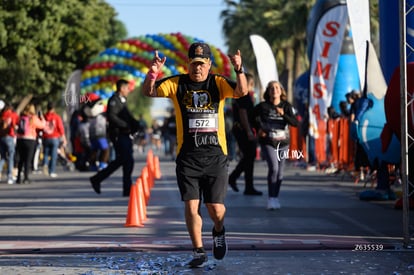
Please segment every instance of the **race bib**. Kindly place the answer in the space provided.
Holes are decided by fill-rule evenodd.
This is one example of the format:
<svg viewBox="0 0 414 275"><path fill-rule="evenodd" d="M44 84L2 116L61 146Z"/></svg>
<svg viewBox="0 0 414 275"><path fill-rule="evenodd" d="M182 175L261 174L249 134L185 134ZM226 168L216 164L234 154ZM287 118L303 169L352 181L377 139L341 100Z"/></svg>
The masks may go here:
<svg viewBox="0 0 414 275"><path fill-rule="evenodd" d="M202 115L196 114L198 115L194 115L188 120L189 122L189 132L193 133L194 132L217 132L218 128L217 124L217 116L216 114Z"/></svg>
<svg viewBox="0 0 414 275"><path fill-rule="evenodd" d="M274 129L269 132L269 135L270 139L278 141L285 140L288 138L285 130Z"/></svg>

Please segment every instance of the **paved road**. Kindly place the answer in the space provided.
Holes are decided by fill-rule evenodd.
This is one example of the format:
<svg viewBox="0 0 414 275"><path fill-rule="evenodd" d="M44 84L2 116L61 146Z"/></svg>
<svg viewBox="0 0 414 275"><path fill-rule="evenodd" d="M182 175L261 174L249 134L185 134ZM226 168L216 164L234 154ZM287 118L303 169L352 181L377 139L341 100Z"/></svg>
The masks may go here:
<svg viewBox="0 0 414 275"><path fill-rule="evenodd" d="M287 170L281 193L282 210L266 211L266 197L246 196L228 189L226 227L229 252L224 261L216 261L210 256L207 267L190 271L184 264L190 257L191 246L185 227L182 206L175 182L174 163L160 156L162 178L156 181L146 208L147 218L142 227L125 227L129 198L121 197L121 170L103 183L101 196L93 192L88 181L89 172L72 172L60 170L58 178L48 178L43 175L33 175L34 183L27 185L0 185L0 274L257 274L391 274L414 274L414 250L402 248L402 212L393 208L393 202L372 202L360 201L357 196L364 186L353 184L350 179L308 171L290 164ZM255 186L266 194L266 164L257 160L255 172ZM203 228L206 248L211 249L211 222L206 218ZM136 156L134 178L139 177L145 164L145 155ZM206 210L202 207L202 215L207 216Z"/></svg>

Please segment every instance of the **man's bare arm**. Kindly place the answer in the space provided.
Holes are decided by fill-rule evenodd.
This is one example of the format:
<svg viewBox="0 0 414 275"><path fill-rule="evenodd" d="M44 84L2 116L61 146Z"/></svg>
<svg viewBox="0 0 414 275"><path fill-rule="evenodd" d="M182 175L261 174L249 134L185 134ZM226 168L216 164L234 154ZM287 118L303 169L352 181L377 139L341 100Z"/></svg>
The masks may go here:
<svg viewBox="0 0 414 275"><path fill-rule="evenodd" d="M228 55L235 71L236 72L237 84L236 88L234 91L234 96L237 97L241 97L248 94L248 89L247 80L245 75L243 72L242 59L240 50L237 50L236 54L234 55Z"/></svg>
<svg viewBox="0 0 414 275"><path fill-rule="evenodd" d="M155 51L154 57L149 70L144 81L142 88L142 93L146 96L156 97L157 96L157 92L155 88L155 82L161 70L165 63L166 59L166 57L160 58L158 55L158 51Z"/></svg>

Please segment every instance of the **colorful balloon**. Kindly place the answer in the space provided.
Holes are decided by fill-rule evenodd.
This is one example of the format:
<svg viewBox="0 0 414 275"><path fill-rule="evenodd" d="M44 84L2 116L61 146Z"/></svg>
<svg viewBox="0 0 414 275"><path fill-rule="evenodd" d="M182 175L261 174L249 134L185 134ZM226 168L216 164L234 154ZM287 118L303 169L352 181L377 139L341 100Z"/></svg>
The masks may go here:
<svg viewBox="0 0 414 275"><path fill-rule="evenodd" d="M166 56L167 60L162 72L162 77L178 74L187 73L187 51L192 42L205 42L200 39L184 35L179 33L159 34L149 34L127 39L120 41L110 48L106 49L97 56L83 69L80 87L81 87L81 95L92 94L96 94L102 99L106 99L110 97L114 91L116 81L122 78L131 81L131 87L139 87L143 82L145 78L152 60L155 50L158 50L160 57ZM221 74L230 78L235 78L235 74L230 65L227 55L213 45L210 45L212 53L212 73Z"/></svg>

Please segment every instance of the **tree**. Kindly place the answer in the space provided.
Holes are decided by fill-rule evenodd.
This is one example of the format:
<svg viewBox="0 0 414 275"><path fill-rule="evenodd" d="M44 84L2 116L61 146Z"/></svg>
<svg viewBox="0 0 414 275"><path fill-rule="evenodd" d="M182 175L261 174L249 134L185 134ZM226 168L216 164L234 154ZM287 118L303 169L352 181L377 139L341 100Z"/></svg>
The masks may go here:
<svg viewBox="0 0 414 275"><path fill-rule="evenodd" d="M309 1L305 0L295 1L284 0L280 1L278 9L272 9L267 11L264 16L269 19L269 26L278 31L268 34L272 35L281 52L280 60L282 69L281 80L287 89L289 91L293 91L293 81L308 68L308 60L306 54L306 48L305 44L306 34L306 28L309 12L315 1ZM292 92L289 92L290 100L292 102Z"/></svg>
<svg viewBox="0 0 414 275"><path fill-rule="evenodd" d="M249 37L252 34L258 34L265 38L271 47L275 56L278 69L280 81L287 89L289 96L292 96L292 89L293 83L297 77L301 75L309 66L308 59L306 53L306 29L309 13L316 1L316 0L244 0L235 1L229 0L224 0L228 8L221 13L221 18L223 21L223 32L230 52L240 49L242 53L244 65L246 67L257 75L256 63ZM378 0L370 1L370 6L372 38L375 45L378 37Z"/></svg>
<svg viewBox="0 0 414 275"><path fill-rule="evenodd" d="M134 89L134 90L128 97L128 107L132 114L135 118L138 118L141 114L146 118L147 122L151 121L150 116L150 108L152 104L153 99L149 97L143 95L140 90L140 86Z"/></svg>
<svg viewBox="0 0 414 275"><path fill-rule="evenodd" d="M121 22L115 19L116 14L113 8L103 1L97 0L59 0L43 1L39 0L21 1L0 1L0 67L1 95L11 102L16 103L26 96L32 94L35 104L46 100L59 100L67 79L73 70L83 68L88 63L90 58L112 44L126 34L125 28Z"/></svg>
<svg viewBox="0 0 414 275"><path fill-rule="evenodd" d="M223 21L223 31L226 43L229 49L229 52L233 52L238 49L240 49L243 57L243 62L245 67L254 72L257 72L255 64L255 58L253 54L253 50L248 37L252 34L257 34L262 35L263 30L267 29L266 22L262 16L265 11L261 0L245 0L237 1L225 0L228 9L222 11L220 16Z"/></svg>
<svg viewBox="0 0 414 275"><path fill-rule="evenodd" d="M254 34L260 35L267 40L274 53L279 72L281 72L280 79L288 91L292 91L291 87L294 78L301 74L307 68L305 47L306 25L308 13L314 1L302 0L293 1L285 0L240 0L238 3L230 0L225 0L228 9L222 12L221 17L223 20L223 30L227 38L226 42L231 52L239 47L244 54L243 58L245 65L257 74L254 55L248 55L253 51L249 39L249 35Z"/></svg>

